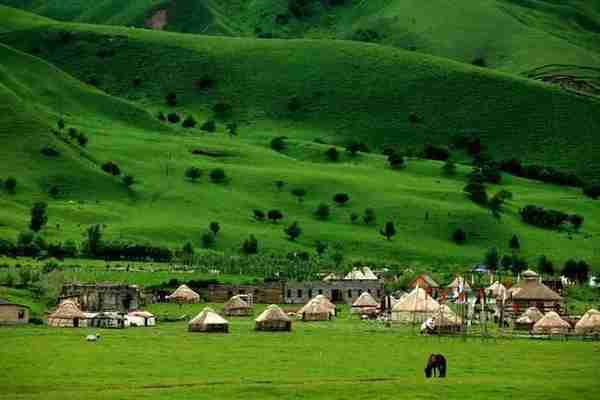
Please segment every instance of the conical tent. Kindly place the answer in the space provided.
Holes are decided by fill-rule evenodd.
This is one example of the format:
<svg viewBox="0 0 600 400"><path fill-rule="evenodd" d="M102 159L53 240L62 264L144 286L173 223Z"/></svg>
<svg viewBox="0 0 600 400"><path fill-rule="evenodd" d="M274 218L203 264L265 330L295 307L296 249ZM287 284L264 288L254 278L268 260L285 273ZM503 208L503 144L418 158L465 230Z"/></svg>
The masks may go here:
<svg viewBox="0 0 600 400"><path fill-rule="evenodd" d="M468 292L471 288L468 282L461 276L456 276L452 282L448 285L448 288L451 288L457 290L462 286L463 290Z"/></svg>
<svg viewBox="0 0 600 400"><path fill-rule="evenodd" d="M445 304L440 306L438 311L434 313L432 318L433 322L433 325L438 333L442 332L456 332L461 330L462 326L462 319L450 309L450 307Z"/></svg>
<svg viewBox="0 0 600 400"><path fill-rule="evenodd" d="M507 290L505 286L501 283L499 281L495 281L494 283L487 288L486 289L486 293L487 291L488 295L494 298L501 298Z"/></svg>
<svg viewBox="0 0 600 400"><path fill-rule="evenodd" d="M228 333L228 321L215 312L212 308L206 306L196 317L189 321L188 326L188 330L192 332L219 332Z"/></svg>
<svg viewBox="0 0 600 400"><path fill-rule="evenodd" d="M550 311L543 316L533 327L533 332L540 334L564 334L568 332L571 328L570 324L562 319L556 312Z"/></svg>
<svg viewBox="0 0 600 400"><path fill-rule="evenodd" d="M575 326L575 333L583 335L600 335L600 312L594 309L590 309L589 311L585 313L583 317L579 320Z"/></svg>
<svg viewBox="0 0 600 400"><path fill-rule="evenodd" d="M291 331L292 321L282 309L278 306L273 304L266 308L259 316L255 321L256 323L256 330L265 331Z"/></svg>
<svg viewBox="0 0 600 400"><path fill-rule="evenodd" d="M361 270L355 268L347 274L344 279L347 280L365 280L365 277Z"/></svg>
<svg viewBox="0 0 600 400"><path fill-rule="evenodd" d="M335 315L335 312L336 306L325 296L321 294L314 297L314 300L318 301L321 304L332 311Z"/></svg>
<svg viewBox="0 0 600 400"><path fill-rule="evenodd" d="M253 311L252 307L245 301L239 296L234 296L226 302L223 309L225 315L232 316L244 316L251 315Z"/></svg>
<svg viewBox="0 0 600 400"><path fill-rule="evenodd" d="M371 294L367 292L363 292L354 302L352 305L351 313L358 313L375 310L379 307L379 303L373 298Z"/></svg>
<svg viewBox="0 0 600 400"><path fill-rule="evenodd" d="M334 311L327 307L322 303L315 298L313 298L304 306L299 310L297 314L300 315L303 321L321 321L330 320L334 314Z"/></svg>
<svg viewBox="0 0 600 400"><path fill-rule="evenodd" d="M369 267L366 266L362 268L362 273L364 277L364 279L369 280L378 280L378 278Z"/></svg>
<svg viewBox="0 0 600 400"><path fill-rule="evenodd" d="M192 290L187 285L183 284L176 289L172 294L166 297L168 299L175 302L180 303L198 303L200 299L199 294Z"/></svg>
<svg viewBox="0 0 600 400"><path fill-rule="evenodd" d="M417 287L410 293L402 298L392 309L392 320L407 323L421 323L434 316L440 307L439 303L430 296L427 293L424 289Z"/></svg>
<svg viewBox="0 0 600 400"><path fill-rule="evenodd" d="M48 318L48 325L55 327L83 327L87 325L86 315L82 312L74 301L70 300L64 300L58 307Z"/></svg>

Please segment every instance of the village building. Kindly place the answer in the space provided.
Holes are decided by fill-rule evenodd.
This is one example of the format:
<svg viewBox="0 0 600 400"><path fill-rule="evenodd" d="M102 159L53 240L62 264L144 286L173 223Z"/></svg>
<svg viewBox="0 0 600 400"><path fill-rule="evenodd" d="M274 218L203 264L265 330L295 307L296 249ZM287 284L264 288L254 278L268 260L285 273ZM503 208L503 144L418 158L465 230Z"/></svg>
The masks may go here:
<svg viewBox="0 0 600 400"><path fill-rule="evenodd" d="M126 316L129 326L134 327L150 327L156 325L156 319L154 315L147 311L137 310L129 312Z"/></svg>
<svg viewBox="0 0 600 400"><path fill-rule="evenodd" d="M87 317L87 327L101 328L110 329L108 328L117 329L122 329L128 327L129 325L124 313L116 312L101 312Z"/></svg>
<svg viewBox="0 0 600 400"><path fill-rule="evenodd" d="M400 299L396 305L392 309L391 317L393 321L404 323L421 323L426 321L434 316L439 311L440 307L439 303L434 299L421 287L416 287L412 292Z"/></svg>
<svg viewBox="0 0 600 400"><path fill-rule="evenodd" d="M63 300L55 311L48 316L48 326L55 327L69 327L78 328L87 326L87 317L81 310L74 300Z"/></svg>
<svg viewBox="0 0 600 400"><path fill-rule="evenodd" d="M291 331L292 327L292 320L279 306L272 304L265 309L255 320L255 329L258 331Z"/></svg>
<svg viewBox="0 0 600 400"><path fill-rule="evenodd" d="M208 302L215 303L224 303L229 299L236 295L244 295L251 296L252 300L251 303L268 304L278 304L283 303L283 283L279 282L266 282L262 284L252 285L235 285L217 284L209 285L207 289L207 296Z"/></svg>
<svg viewBox="0 0 600 400"><path fill-rule="evenodd" d="M125 312L137 309L142 301L139 287L135 285L107 284L65 284L62 288L60 300L72 300L76 302L82 310L90 312L115 311Z"/></svg>
<svg viewBox="0 0 600 400"><path fill-rule="evenodd" d="M418 276L410 283L409 288L412 289L418 287L425 290L428 294L434 298L438 297L440 293L440 284L433 279L429 274L422 274Z"/></svg>
<svg viewBox="0 0 600 400"><path fill-rule="evenodd" d="M6 300L0 299L0 325L14 325L27 324L29 321L30 310L28 306L18 304L10 302Z"/></svg>
<svg viewBox="0 0 600 400"><path fill-rule="evenodd" d="M299 282L293 281L289 281L284 284L284 303L289 304L304 304L317 295L322 295L329 299L334 303L345 303L350 305L356 301L360 295L364 292L370 293L376 300L384 295L383 280L344 280L313 281Z"/></svg>
<svg viewBox="0 0 600 400"><path fill-rule="evenodd" d="M505 316L515 318L519 317L528 307L535 307L544 314L551 311L561 312L563 305L563 299L560 295L541 283L539 275L533 271L527 270L521 274L521 281L507 291L507 298L505 302ZM503 299L497 299L500 305Z"/></svg>
<svg viewBox="0 0 600 400"><path fill-rule="evenodd" d="M375 300L371 294L367 292L363 292L352 304L351 313L356 314L370 314L376 312L380 304Z"/></svg>
<svg viewBox="0 0 600 400"><path fill-rule="evenodd" d="M253 314L253 308L245 301L240 297L241 295L234 296L225 303L223 309L224 314L228 316L247 316Z"/></svg>
<svg viewBox="0 0 600 400"><path fill-rule="evenodd" d="M188 323L188 330L191 332L205 332L228 333L228 328L229 324L227 320L226 320L218 314L210 307L206 307L194 318Z"/></svg>
<svg viewBox="0 0 600 400"><path fill-rule="evenodd" d="M185 284L178 287L171 295L167 296L167 300L177 303L181 304L185 303L190 304L198 303L200 300L200 295L186 285Z"/></svg>

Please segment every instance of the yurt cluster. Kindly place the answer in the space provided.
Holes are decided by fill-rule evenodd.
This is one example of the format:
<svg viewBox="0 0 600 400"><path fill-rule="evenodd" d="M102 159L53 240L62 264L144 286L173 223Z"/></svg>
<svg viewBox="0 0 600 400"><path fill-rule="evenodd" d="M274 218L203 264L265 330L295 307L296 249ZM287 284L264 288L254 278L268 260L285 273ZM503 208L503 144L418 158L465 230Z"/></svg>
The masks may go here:
<svg viewBox="0 0 600 400"><path fill-rule="evenodd" d="M490 285L474 291L466 279L458 275L448 286L441 286L429 275L421 275L412 282L408 292L399 291L376 299L371 290L362 292L351 304L350 315L362 320L383 322L386 326L399 325L417 326L422 334L476 334L478 327L487 324L497 326L518 336L541 337L572 336L576 335L596 337L600 336L600 312L591 308L580 319L563 315L564 305L561 295L544 284L536 272L524 271L515 285L507 287L498 281L492 281ZM156 324L156 317L148 311L138 310L126 312L108 311L92 313L82 311L76 301L66 299L48 316L48 325L52 327L84 327L107 328L150 327ZM278 305L272 304L265 308L254 320L254 330L259 331L290 332L294 321L309 322L333 321L343 311L324 294L318 294L297 308L284 310ZM237 294L227 300L219 312L210 307L205 307L188 321L188 332L208 332L228 333L230 329L230 319L238 317L251 317L255 315L253 295ZM182 285L167 297L168 301L177 304L199 304L201 296L188 286Z"/></svg>

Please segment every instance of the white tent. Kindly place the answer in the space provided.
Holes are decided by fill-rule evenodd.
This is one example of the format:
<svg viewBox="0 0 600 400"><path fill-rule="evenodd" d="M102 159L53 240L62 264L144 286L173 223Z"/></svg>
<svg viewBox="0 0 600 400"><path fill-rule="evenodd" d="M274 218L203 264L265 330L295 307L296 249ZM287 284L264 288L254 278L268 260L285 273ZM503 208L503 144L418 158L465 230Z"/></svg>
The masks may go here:
<svg viewBox="0 0 600 400"><path fill-rule="evenodd" d="M379 307L379 303L375 300L371 294L367 292L363 292L354 302L351 309L351 313L362 313L362 312L375 310Z"/></svg>
<svg viewBox="0 0 600 400"><path fill-rule="evenodd" d="M378 278L368 266L366 266L362 268L362 272L365 280L378 280Z"/></svg>
<svg viewBox="0 0 600 400"><path fill-rule="evenodd" d="M439 303L430 296L427 293L424 289L417 287L414 290L399 300L399 301L392 309L392 320L407 323L421 323L434 316L434 315L440 308Z"/></svg>
<svg viewBox="0 0 600 400"><path fill-rule="evenodd" d="M347 274L344 278L346 280L364 280L366 279L363 273L360 269L355 268Z"/></svg>
<svg viewBox="0 0 600 400"><path fill-rule="evenodd" d="M127 314L126 318L128 322L130 327L148 327L156 325L156 320L155 316L151 313L147 311L137 310L139 311L132 311Z"/></svg>
<svg viewBox="0 0 600 400"><path fill-rule="evenodd" d="M206 306L203 311L190 321L188 325L189 331L210 332L221 332L228 333L228 321L215 312L212 308Z"/></svg>

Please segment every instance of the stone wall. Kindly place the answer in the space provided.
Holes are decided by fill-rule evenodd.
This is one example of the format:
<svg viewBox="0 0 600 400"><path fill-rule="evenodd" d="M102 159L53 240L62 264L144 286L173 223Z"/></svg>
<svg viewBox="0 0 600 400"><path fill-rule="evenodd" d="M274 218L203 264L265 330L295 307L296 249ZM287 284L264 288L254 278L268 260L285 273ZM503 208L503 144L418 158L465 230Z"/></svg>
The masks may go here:
<svg viewBox="0 0 600 400"><path fill-rule="evenodd" d="M283 283L275 282L272 283L266 283L258 285L209 285L206 294L208 302L223 303L229 300L232 296L240 294L252 294L254 303L265 304L281 304L283 301Z"/></svg>
<svg viewBox="0 0 600 400"><path fill-rule="evenodd" d="M63 286L61 294L61 299L75 299L78 303L82 311L92 312L111 311L119 311L126 312L126 311L138 309L142 302L139 289L136 285L90 284L68 284Z"/></svg>
<svg viewBox="0 0 600 400"><path fill-rule="evenodd" d="M351 304L365 291L371 293L374 298L378 301L384 294L383 280L331 280L329 281L320 281L298 282L289 281L284 284L284 303L289 304L303 304L315 296L321 294L325 296L334 302Z"/></svg>

